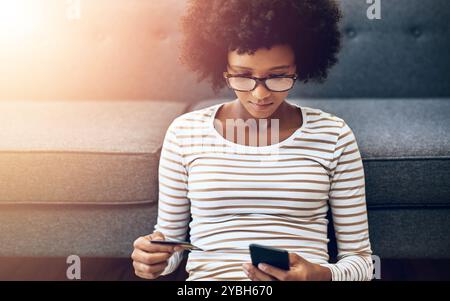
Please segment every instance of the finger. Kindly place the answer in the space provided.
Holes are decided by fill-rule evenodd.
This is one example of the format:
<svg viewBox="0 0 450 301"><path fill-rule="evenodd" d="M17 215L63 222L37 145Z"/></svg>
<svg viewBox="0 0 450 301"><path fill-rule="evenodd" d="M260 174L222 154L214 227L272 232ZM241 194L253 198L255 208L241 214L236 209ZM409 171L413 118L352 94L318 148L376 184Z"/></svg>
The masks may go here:
<svg viewBox="0 0 450 301"><path fill-rule="evenodd" d="M154 240L165 240L165 236L160 232L158 231L153 232L152 234L148 235L149 239Z"/></svg>
<svg viewBox="0 0 450 301"><path fill-rule="evenodd" d="M145 274L154 273L152 274L160 273L164 270L167 265L167 262L161 263L154 265L148 265L138 262L134 261L133 264L133 266L136 272L139 272Z"/></svg>
<svg viewBox="0 0 450 301"><path fill-rule="evenodd" d="M242 265L242 268L247 277L251 280L252 280L249 271L251 263L246 263Z"/></svg>
<svg viewBox="0 0 450 301"><path fill-rule="evenodd" d="M175 251L175 247L177 246L172 245L168 245L160 244L156 243L148 242L149 246L148 248L152 251L150 252L163 252L174 253Z"/></svg>
<svg viewBox="0 0 450 301"><path fill-rule="evenodd" d="M251 266L248 270L249 278L254 281L272 281L275 279L257 268L253 266Z"/></svg>
<svg viewBox="0 0 450 301"><path fill-rule="evenodd" d="M168 266L168 262L164 262L160 263L152 265L148 265L147 271L150 273L158 274L158 275L163 272L166 267Z"/></svg>
<svg viewBox="0 0 450 301"><path fill-rule="evenodd" d="M145 237L139 237L134 243L134 247L135 249L139 249L144 251L153 253L156 252L166 252L173 253L174 251L174 246L168 245L164 245L160 244L152 243Z"/></svg>
<svg viewBox="0 0 450 301"><path fill-rule="evenodd" d="M137 249L136 248L133 252L132 257L133 260L146 264L156 264L167 261L172 255L172 253L163 252L157 253L148 253L144 251Z"/></svg>
<svg viewBox="0 0 450 301"><path fill-rule="evenodd" d="M258 267L258 269L267 274L281 281L285 281L287 279L288 273L287 271L283 270L267 264L259 264Z"/></svg>
<svg viewBox="0 0 450 301"><path fill-rule="evenodd" d="M154 275L149 275L141 273L142 272L135 271L135 275L141 278L146 279L155 279L151 277L149 277Z"/></svg>
<svg viewBox="0 0 450 301"><path fill-rule="evenodd" d="M135 270L135 275L141 278L146 279L153 280L159 277L160 276L160 272L159 274L149 273L144 273L136 271Z"/></svg>
<svg viewBox="0 0 450 301"><path fill-rule="evenodd" d="M150 235L148 235L148 239L151 240L159 240L163 241L165 240L165 236L160 232L156 231ZM174 252L183 251L189 248L180 244L181 245L173 245L172 247Z"/></svg>
<svg viewBox="0 0 450 301"><path fill-rule="evenodd" d="M299 255L295 253L289 253L289 258L290 266L300 263L307 261L302 257Z"/></svg>

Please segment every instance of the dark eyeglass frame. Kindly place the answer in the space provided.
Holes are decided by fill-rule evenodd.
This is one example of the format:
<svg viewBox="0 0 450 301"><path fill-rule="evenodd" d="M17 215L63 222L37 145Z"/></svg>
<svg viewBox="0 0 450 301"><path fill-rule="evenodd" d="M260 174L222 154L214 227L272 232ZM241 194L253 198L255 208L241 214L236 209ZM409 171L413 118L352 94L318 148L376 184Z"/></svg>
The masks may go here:
<svg viewBox="0 0 450 301"><path fill-rule="evenodd" d="M254 77L249 75L235 74L231 74L227 72L224 72L223 74L227 84L229 88L230 88L236 91L245 92L250 92L255 90L259 83L262 83L267 90L274 92L285 92L290 90L294 87L296 80L299 76L297 74L287 75L276 75L262 78ZM274 79L272 78L289 78L294 80L292 85L289 89L281 90L272 90L267 86L266 81L266 80L270 79ZM229 81L229 78L236 78L236 77L252 79L256 82L255 83L254 87L250 90L242 90L236 89L232 87Z"/></svg>

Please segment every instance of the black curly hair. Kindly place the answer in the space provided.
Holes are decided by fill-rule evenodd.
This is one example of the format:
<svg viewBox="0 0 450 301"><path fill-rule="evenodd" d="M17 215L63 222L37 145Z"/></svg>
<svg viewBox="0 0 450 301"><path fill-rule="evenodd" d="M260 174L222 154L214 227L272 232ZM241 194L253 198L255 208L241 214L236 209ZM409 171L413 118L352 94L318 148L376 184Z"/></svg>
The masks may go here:
<svg viewBox="0 0 450 301"><path fill-rule="evenodd" d="M187 9L187 14L183 16L180 23L183 36L179 60L191 70L198 73L198 82L210 77L213 90L216 94L226 85L223 74L227 66L228 51L236 51L240 54L254 54L257 49L264 48L269 49L276 44L289 44L294 51L297 68L298 80L305 82L310 81L323 82L326 78L329 70L337 61L337 55L341 46L341 34L339 30L339 22L342 16L339 8L335 0L190 0Z"/></svg>

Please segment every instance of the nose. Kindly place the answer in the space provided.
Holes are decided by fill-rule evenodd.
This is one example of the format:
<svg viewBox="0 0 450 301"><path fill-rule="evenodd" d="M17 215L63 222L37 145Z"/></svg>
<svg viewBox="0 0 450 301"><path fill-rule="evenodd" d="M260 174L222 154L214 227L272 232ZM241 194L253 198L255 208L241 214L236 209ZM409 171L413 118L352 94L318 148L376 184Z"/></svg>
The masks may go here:
<svg viewBox="0 0 450 301"><path fill-rule="evenodd" d="M252 92L252 96L256 99L261 100L265 99L269 97L271 93L262 83L258 83L256 87Z"/></svg>

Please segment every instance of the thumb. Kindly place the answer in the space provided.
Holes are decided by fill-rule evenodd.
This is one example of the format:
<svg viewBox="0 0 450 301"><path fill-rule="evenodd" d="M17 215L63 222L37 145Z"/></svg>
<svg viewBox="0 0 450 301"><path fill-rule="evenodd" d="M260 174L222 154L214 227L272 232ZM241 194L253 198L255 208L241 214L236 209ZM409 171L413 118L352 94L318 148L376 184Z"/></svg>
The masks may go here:
<svg viewBox="0 0 450 301"><path fill-rule="evenodd" d="M150 238L150 239L155 240L165 240L165 236L160 232L158 231L153 232L150 236L149 234Z"/></svg>
<svg viewBox="0 0 450 301"><path fill-rule="evenodd" d="M289 253L289 258L290 264L291 266L297 264L303 263L306 262L306 259L305 259L299 255L295 253Z"/></svg>

